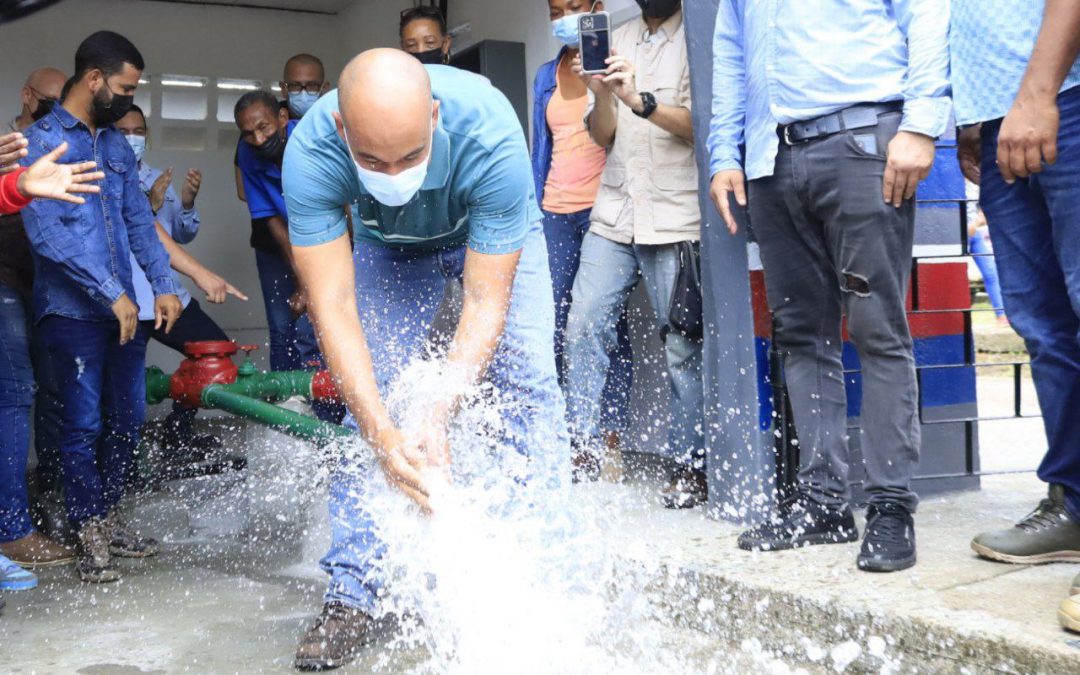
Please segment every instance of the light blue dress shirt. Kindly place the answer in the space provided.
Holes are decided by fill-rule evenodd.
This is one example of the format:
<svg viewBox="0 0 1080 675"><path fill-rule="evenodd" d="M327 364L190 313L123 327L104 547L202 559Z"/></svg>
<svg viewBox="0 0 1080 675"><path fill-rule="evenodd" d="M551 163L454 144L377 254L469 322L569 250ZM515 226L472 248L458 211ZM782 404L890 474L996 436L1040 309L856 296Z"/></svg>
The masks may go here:
<svg viewBox="0 0 1080 675"><path fill-rule="evenodd" d="M1045 6L1044 0L953 0L950 34L950 46L952 62L952 78L957 122L963 125L999 119L1007 114L1017 94L1042 23ZM1073 66L1062 87L1062 91L1080 85L1080 59Z"/></svg>
<svg viewBox="0 0 1080 675"><path fill-rule="evenodd" d="M711 158L711 176L724 169L744 169L749 180L772 175L778 146L777 126L821 116L861 103L905 101L901 129L937 138L946 131L950 116L948 44L949 0L720 0L715 27L712 120L708 144ZM747 153L744 168L740 146L745 144Z"/></svg>
<svg viewBox="0 0 1080 675"><path fill-rule="evenodd" d="M198 209L185 210L172 185L167 190L163 204L155 218L178 244L186 244L192 241L198 233L200 222ZM147 278L132 256L133 283L136 296L135 301L139 308L139 321L154 320L154 294ZM144 193L148 192L153 184L163 172L148 165L144 162L139 162L139 184ZM185 309L193 298L183 284L178 273L172 272L178 295Z"/></svg>

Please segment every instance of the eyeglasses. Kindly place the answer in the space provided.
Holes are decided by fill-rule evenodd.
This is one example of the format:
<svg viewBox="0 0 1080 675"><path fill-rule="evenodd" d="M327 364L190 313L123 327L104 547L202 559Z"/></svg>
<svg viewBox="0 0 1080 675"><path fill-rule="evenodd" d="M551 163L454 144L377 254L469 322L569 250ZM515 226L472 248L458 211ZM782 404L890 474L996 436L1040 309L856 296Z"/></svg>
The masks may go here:
<svg viewBox="0 0 1080 675"><path fill-rule="evenodd" d="M44 94L32 86L27 86L37 99L40 101L50 100L55 102L57 99L54 97L48 96Z"/></svg>
<svg viewBox="0 0 1080 675"><path fill-rule="evenodd" d="M286 82L286 90L291 94L297 94L304 92L311 94L320 94L325 83L320 81L314 81L312 82Z"/></svg>

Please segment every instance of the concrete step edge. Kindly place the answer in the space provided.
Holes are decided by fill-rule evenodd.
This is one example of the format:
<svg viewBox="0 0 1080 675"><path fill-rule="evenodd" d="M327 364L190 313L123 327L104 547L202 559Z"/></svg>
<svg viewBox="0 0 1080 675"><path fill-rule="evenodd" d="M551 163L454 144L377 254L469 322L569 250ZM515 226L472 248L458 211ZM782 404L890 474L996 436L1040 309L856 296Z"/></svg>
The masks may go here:
<svg viewBox="0 0 1080 675"><path fill-rule="evenodd" d="M733 648L755 640L765 650L811 672L1024 673L1055 673L1080 672L1080 647L1075 657L1047 648L1020 635L1013 638L1000 633L959 630L942 621L907 615L896 615L828 597L817 597L797 592L798 579L792 579L792 590L771 588L697 568L669 563L662 566L649 590L674 625L709 635Z"/></svg>

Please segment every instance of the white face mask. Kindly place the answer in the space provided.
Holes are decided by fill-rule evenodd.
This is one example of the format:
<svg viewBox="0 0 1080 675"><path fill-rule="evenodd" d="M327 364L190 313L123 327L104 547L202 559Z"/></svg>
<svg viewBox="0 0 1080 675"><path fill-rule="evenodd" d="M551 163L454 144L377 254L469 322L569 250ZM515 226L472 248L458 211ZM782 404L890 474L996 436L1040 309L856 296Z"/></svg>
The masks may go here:
<svg viewBox="0 0 1080 675"><path fill-rule="evenodd" d="M146 137L134 134L131 134L126 136L127 141L131 146L137 160L141 162L143 158L146 148Z"/></svg>
<svg viewBox="0 0 1080 675"><path fill-rule="evenodd" d="M361 184L377 201L386 206L393 207L400 207L411 201L420 190L426 178L433 150L433 128L432 139L429 143L427 158L420 164L405 170L394 176L366 169L361 163L353 159ZM345 137L347 148L349 144L346 131Z"/></svg>

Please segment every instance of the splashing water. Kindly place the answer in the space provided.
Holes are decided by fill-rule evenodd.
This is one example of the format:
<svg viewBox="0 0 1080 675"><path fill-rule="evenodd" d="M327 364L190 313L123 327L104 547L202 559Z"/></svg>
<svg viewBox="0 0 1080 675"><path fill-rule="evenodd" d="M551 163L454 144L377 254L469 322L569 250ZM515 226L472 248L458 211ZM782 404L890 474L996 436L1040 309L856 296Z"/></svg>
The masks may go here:
<svg viewBox="0 0 1080 675"><path fill-rule="evenodd" d="M655 645L654 609L643 595L647 574L620 563L605 546L601 528L605 508L587 495L569 491L568 449L528 445L534 458L527 460L511 445L503 420L518 412L486 384L469 393L449 432L453 456L452 479L432 488L433 517L421 517L408 499L391 488L379 473L367 466L368 504L387 552L380 564L385 585L378 612L381 618L396 616L400 629L385 650L380 672L397 672L396 652L419 651L427 655L415 673L566 673L570 674L692 672L676 655ZM405 369L388 398L388 408L404 428L424 415L424 406L446 391L435 363L420 361ZM555 438L554 430L539 430L538 438ZM362 447L342 448L342 452L367 453Z"/></svg>

